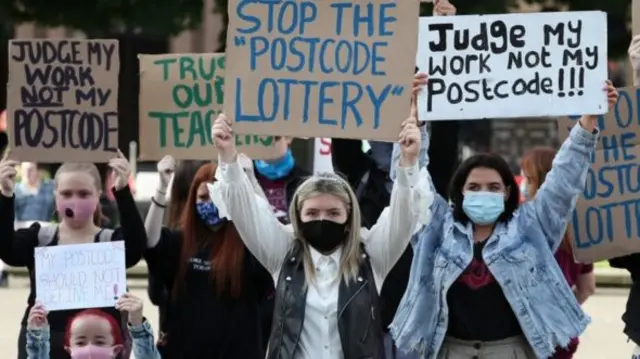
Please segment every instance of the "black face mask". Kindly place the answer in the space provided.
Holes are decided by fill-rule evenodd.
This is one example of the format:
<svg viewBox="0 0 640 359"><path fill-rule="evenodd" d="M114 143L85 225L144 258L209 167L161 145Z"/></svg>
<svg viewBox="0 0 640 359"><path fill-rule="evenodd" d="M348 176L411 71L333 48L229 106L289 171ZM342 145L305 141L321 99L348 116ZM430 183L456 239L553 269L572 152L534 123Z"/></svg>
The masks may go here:
<svg viewBox="0 0 640 359"><path fill-rule="evenodd" d="M314 221L302 222L300 225L302 236L307 242L311 246L322 253L326 253L331 252L344 242L346 237L346 229L347 223L339 223L328 220L312 220Z"/></svg>

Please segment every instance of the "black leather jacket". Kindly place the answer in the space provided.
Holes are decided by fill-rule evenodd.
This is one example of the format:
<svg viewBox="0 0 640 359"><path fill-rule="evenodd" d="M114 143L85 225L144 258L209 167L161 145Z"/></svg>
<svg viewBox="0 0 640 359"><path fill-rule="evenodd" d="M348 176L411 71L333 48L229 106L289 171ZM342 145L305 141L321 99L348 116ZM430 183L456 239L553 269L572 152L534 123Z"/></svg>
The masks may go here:
<svg viewBox="0 0 640 359"><path fill-rule="evenodd" d="M344 355L344 359L384 359L383 334L381 323L379 300L373 274L368 255L364 254L356 282L346 286L343 279L340 283L338 301L338 326ZM306 296L305 277L303 261L303 249L297 245L286 258L279 276L276 292L276 301L267 359L293 359L298 347L304 319L306 304Z"/></svg>

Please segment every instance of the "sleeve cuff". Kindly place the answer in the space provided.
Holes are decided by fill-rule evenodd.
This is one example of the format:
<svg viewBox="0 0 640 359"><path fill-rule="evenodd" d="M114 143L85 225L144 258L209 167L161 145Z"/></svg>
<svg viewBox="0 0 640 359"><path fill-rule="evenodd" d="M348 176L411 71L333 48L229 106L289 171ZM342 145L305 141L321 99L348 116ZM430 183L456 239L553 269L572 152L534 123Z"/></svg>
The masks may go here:
<svg viewBox="0 0 640 359"><path fill-rule="evenodd" d="M419 167L418 162L412 166L408 167L402 167L398 165L396 167L396 184L403 187L413 188L418 184L419 180Z"/></svg>
<svg viewBox="0 0 640 359"><path fill-rule="evenodd" d="M50 339L50 330L47 326L42 328L27 328L27 335L33 338L38 340L49 341Z"/></svg>
<svg viewBox="0 0 640 359"><path fill-rule="evenodd" d="M140 338L139 337L147 336L151 333L153 333L151 326L145 318L141 324L137 326L134 326L127 322L127 326L132 337Z"/></svg>
<svg viewBox="0 0 640 359"><path fill-rule="evenodd" d="M571 131L569 136L574 143L590 147L591 146L595 146L598 138L599 132L597 128L592 132L588 131L581 126L578 121Z"/></svg>

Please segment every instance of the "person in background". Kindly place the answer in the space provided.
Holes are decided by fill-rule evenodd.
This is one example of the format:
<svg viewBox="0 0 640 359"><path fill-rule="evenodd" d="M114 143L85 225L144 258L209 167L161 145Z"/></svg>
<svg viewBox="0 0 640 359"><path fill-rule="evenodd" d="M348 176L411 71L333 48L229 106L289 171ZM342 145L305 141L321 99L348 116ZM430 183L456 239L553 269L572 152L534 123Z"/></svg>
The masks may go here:
<svg viewBox="0 0 640 359"><path fill-rule="evenodd" d="M589 297L595 293L596 283L593 264L582 264L575 261L570 236L566 231L561 243L555 254L555 257L560 267L568 284L574 291L578 303L582 305ZM526 153L523 157L521 163L521 169L523 181L520 186L521 192L526 200L532 200L544 182L547 175L551 170L557 151L550 147L536 147ZM567 348L557 347L552 359L571 359L577 350L580 338L574 337Z"/></svg>
<svg viewBox="0 0 640 359"><path fill-rule="evenodd" d="M7 120L6 111L2 111L1 113L0 111L0 156L4 153L8 146L7 122Z"/></svg>
<svg viewBox="0 0 640 359"><path fill-rule="evenodd" d="M591 156L595 150L598 136L596 125L598 116L584 115L573 128L558 153L543 185L538 189L535 198L520 205L518 187L508 163L498 154L477 154L466 159L458 168L451 181L450 199L437 195L432 208L433 220L412 239L414 254L408 286L391 326L391 332L399 349L418 352L423 359L452 359L489 358L514 359L551 357L558 346L565 347L584 331L591 318L580 308L574 292L567 284L554 256L561 243L578 196L583 192ZM610 109L617 102L618 93L608 80L602 90ZM421 162L428 164L427 145L420 153ZM424 130L423 141L428 145L428 133ZM400 155L397 146L394 150L394 159Z"/></svg>
<svg viewBox="0 0 640 359"><path fill-rule="evenodd" d="M180 227L174 230L162 226L168 186L171 176L175 170L175 162L171 156L165 156L158 164L160 180L145 222L148 238L147 249L145 256L150 273L167 288L170 296L166 307L165 334L158 346L164 359L200 358L205 359L229 358L264 359L264 349L261 330L260 304L267 292L273 285L271 277L244 246L234 225L228 218L221 216L216 203L211 200L206 185L215 182L216 165L211 163L203 166L198 170L190 186L188 199L184 207Z"/></svg>
<svg viewBox="0 0 640 359"><path fill-rule="evenodd" d="M168 211L164 222L167 228L171 230L178 230L181 225L181 218L187 202L191 185L194 178L199 168L208 163L208 161L202 161L184 160L178 162L170 184L170 191L166 193L168 201ZM166 319L166 307L170 296L167 288L160 279L151 273L148 273L148 286L147 291L150 300L154 305L158 307L159 315L159 340L163 341L163 333L166 333L167 324L165 323Z"/></svg>
<svg viewBox="0 0 640 359"><path fill-rule="evenodd" d="M634 253L632 254L610 259L609 263L611 267L627 270L631 275L632 283L626 305L626 309L622 317L625 326L623 332L635 345L631 357L632 359L636 359L640 358L640 253ZM633 38L628 50L629 59L634 73L634 86L640 86L640 34L636 34Z"/></svg>
<svg viewBox="0 0 640 359"><path fill-rule="evenodd" d="M65 349L72 359L115 359L123 349L124 343L122 332L118 322L110 315L100 309L87 309L78 313L70 319L65 331ZM143 301L132 294L124 293L114 307L128 316L127 334L133 339L133 351L136 359L157 359L161 358L155 346L152 327L143 316ZM47 317L48 313L45 307L37 301L29 313L27 324L27 340L26 348L28 359L50 359L50 328Z"/></svg>
<svg viewBox="0 0 640 359"><path fill-rule="evenodd" d="M222 113L215 122L212 131L220 162L219 180L208 188L221 214L231 218L246 245L277 281L274 324L269 341L267 359L364 358L384 359L383 333L380 321L378 293L387 274L405 249L411 236L420 226L429 222L429 207L432 196L427 189L426 178L422 182L417 162L419 135L413 110L410 117L402 123L400 138L403 154L399 169L400 175L393 188L391 204L370 230L362 228L358 203L348 182L335 174L317 174L304 181L295 192L289 211L291 225L285 226L273 215L269 215L267 203L254 193L251 182L243 171L239 162L230 120Z"/></svg>
<svg viewBox="0 0 640 359"><path fill-rule="evenodd" d="M15 217L17 221L27 222L31 221L50 222L53 218L55 212L54 204L55 200L54 195L54 181L42 179L39 169L37 164L32 162L21 162L21 176L20 180L15 187Z"/></svg>
<svg viewBox="0 0 640 359"><path fill-rule="evenodd" d="M293 138L280 136L274 136L274 146L279 155L275 158L270 160L254 160L253 165L255 176L267 199L277 217L283 224L289 224L288 211L289 205L295 191L304 178L308 177L310 173L297 166L290 147Z"/></svg>
<svg viewBox="0 0 640 359"><path fill-rule="evenodd" d="M14 226L14 191L17 162L4 157L0 162L0 258L9 265L28 268L30 283L30 291L18 341L18 359L26 359L26 327L28 315L36 300L36 290L34 254L36 247L124 241L126 267L131 267L137 264L141 258L146 246L146 234L143 223L127 184L130 168L126 158L119 152L117 157L112 159L109 164L114 170L114 192L119 211L122 215L122 226L111 232L100 227L99 195L102 189L101 179L96 166L91 163L64 163L55 173L55 201L60 223L54 227L43 227L37 222L27 228L16 230ZM68 359L68 354L65 349L65 328L69 319L79 312L78 310L62 310L49 313L48 318L51 326L50 337L50 359ZM121 314L112 307L103 309L117 321L121 321ZM120 355L122 359L128 359L127 345Z"/></svg>
<svg viewBox="0 0 640 359"><path fill-rule="evenodd" d="M115 198L113 194L109 189L113 187L113 169L107 169L105 184L105 188L100 197L100 202L102 217L102 222L101 226L105 228L110 228L112 229L119 225L120 220L116 205L115 204ZM133 196L135 197L135 178L131 174L127 182Z"/></svg>

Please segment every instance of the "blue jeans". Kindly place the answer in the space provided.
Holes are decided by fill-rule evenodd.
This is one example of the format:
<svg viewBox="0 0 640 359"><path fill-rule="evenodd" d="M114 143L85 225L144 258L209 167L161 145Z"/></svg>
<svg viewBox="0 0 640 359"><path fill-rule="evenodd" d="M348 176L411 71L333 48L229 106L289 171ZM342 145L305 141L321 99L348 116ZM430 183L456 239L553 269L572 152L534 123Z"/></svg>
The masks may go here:
<svg viewBox="0 0 640 359"><path fill-rule="evenodd" d="M418 353L412 352L407 354L396 348L393 342L391 335L387 333L384 339L385 355L386 359L419 359Z"/></svg>

